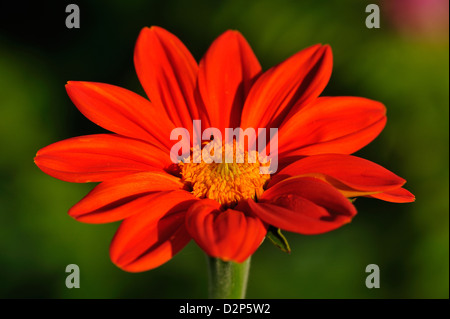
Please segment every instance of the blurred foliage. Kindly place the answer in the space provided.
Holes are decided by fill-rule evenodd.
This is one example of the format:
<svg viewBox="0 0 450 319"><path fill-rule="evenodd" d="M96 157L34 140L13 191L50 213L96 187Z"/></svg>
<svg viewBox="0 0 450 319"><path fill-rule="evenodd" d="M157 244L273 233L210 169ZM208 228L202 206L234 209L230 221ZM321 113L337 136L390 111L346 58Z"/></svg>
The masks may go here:
<svg viewBox="0 0 450 319"><path fill-rule="evenodd" d="M131 1L75 1L81 9L81 29L68 29L64 26L66 1L50 4L17 2L1 12L0 53L0 142L2 153L0 160L0 298L204 298L207 291L206 258L193 242L168 263L154 270L137 274L124 273L109 261L108 246L118 224L89 225L76 222L66 214L67 210L87 193L94 185L65 183L43 174L32 162L37 149L61 139L103 131L79 114L65 93L64 84L69 80L99 81L122 86L143 94L133 68L133 48L140 29L145 26L159 25L176 34L199 60L214 38L227 29L237 29L246 37L265 69L280 62L292 54L315 43L327 43L332 46L334 57L333 75L324 95L357 95L382 101L388 108L388 124L380 136L358 154L382 165L408 180L406 187L416 195L417 201L411 204L393 204L370 199L359 199L355 202L359 214L350 225L324 235L308 236L286 233L292 249L291 255L283 254L266 240L253 257L248 290L248 298L449 298L449 292L449 134L449 74L448 27L439 35L404 33L394 27L396 16L381 10L381 29L366 29L365 5L378 1L301 1L287 0L217 1L196 0L155 1L135 0ZM81 271L81 289L65 288L65 266L72 263L79 264ZM365 288L365 266L372 263L379 264L381 271L381 289Z"/></svg>

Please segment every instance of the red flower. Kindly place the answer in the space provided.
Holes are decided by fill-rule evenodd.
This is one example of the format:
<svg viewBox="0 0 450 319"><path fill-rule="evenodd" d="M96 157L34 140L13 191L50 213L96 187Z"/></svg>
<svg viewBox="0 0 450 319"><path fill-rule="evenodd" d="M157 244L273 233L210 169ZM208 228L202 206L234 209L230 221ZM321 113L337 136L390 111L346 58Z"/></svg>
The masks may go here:
<svg viewBox="0 0 450 319"><path fill-rule="evenodd" d="M328 82L333 65L330 46L315 45L299 52L263 74L260 65L249 45L239 32L227 31L215 40L198 65L190 53L178 38L160 27L143 28L137 42L134 57L137 74L148 96L148 100L128 90L107 84L88 82L69 82L66 87L71 100L87 118L115 134L100 134L73 138L47 146L38 152L35 161L41 170L54 177L71 182L102 182L70 209L69 214L77 220L88 223L104 223L123 220L112 242L110 253L113 262L124 270L136 272L154 268L169 260L193 238L206 253L214 257L241 262L254 253L264 239L269 225L282 229L303 234L318 234L335 229L351 221L357 211L348 198L363 196L394 202L411 202L415 197L402 187L406 181L373 162L349 155L371 142L382 130L386 121L385 108L381 103L358 97L318 97ZM204 127L229 128L278 128L278 151L280 170L274 175L259 174L260 162L249 163L246 155L245 163L172 163L169 154L174 141L169 139L172 129L183 126L191 132L194 119L200 119Z"/></svg>

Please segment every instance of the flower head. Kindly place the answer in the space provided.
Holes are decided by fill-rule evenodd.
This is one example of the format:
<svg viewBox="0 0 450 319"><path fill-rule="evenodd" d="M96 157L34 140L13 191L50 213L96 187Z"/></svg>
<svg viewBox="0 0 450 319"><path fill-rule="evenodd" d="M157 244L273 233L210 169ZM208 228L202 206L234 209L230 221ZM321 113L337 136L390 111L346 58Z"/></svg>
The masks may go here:
<svg viewBox="0 0 450 319"><path fill-rule="evenodd" d="M192 239L210 256L241 263L254 253L265 237L269 226L302 234L318 234L335 229L351 221L357 212L349 198L364 196L394 202L411 202L415 197L402 187L405 180L376 164L350 154L370 143L382 130L386 122L385 107L379 102L357 97L319 97L331 75L332 59L330 46L315 45L297 53L278 65L264 72L248 43L238 31L227 31L216 39L198 65L181 40L162 28L152 27L141 30L135 49L134 60L138 76L149 99L144 98L128 90L108 84L89 82L68 82L66 89L71 100L86 117L112 133L77 137L54 143L38 151L35 162L42 171L56 178L71 182L102 182L68 211L73 218L86 223L104 223L123 220L111 244L110 252L113 262L124 270L136 272L154 268L169 260ZM261 169L271 164L253 155L248 141L243 148L236 140L203 138L197 146L192 139L188 152L180 155L180 160L173 164L170 153L175 141L170 138L174 128L185 128L190 135L197 134L194 120L200 120L204 128L215 128L223 137L227 128L255 129L261 139L258 129L278 128L277 134L266 139L267 150L277 148L278 164L277 171L261 173ZM230 159L220 162L197 158L198 153Z"/></svg>

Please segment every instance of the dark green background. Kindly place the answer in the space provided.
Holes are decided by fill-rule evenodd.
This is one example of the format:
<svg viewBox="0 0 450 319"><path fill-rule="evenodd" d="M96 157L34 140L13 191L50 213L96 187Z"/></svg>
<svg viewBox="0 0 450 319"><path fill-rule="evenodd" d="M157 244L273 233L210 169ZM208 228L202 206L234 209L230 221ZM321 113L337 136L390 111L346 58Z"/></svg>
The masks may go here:
<svg viewBox="0 0 450 319"><path fill-rule="evenodd" d="M168 263L154 270L137 274L126 273L115 267L109 259L108 246L118 224L90 225L77 222L65 213L92 188L92 184L71 184L48 177L34 165L33 158L37 150L51 143L74 136L103 131L80 114L65 93L64 84L69 80L99 81L118 85L143 94L133 67L133 48L140 29L145 26L159 25L176 34L199 60L216 36L228 29L237 29L246 37L266 70L292 54L315 43L329 43L333 49L334 59L333 76L323 95L353 95L367 97L384 102L389 113L387 127L375 141L357 154L382 165L408 180L406 187L416 195L417 201L411 204L393 204L370 199L357 199L356 204L359 213L351 224L327 234L308 236L286 233L292 248L292 255L285 255L266 240L253 256L248 289L248 298L449 298L449 258L448 183L449 169L448 118L449 102L448 27L428 33L412 27L398 28L381 3L381 29L367 29L365 7L368 1L199 1L75 1L81 9L81 29L65 28L65 4L18 3L2 10L0 40L0 298L202 298L207 296L206 258L193 242ZM65 266L73 262L81 268L81 289L65 288ZM381 272L381 289L367 289L365 285L365 266L372 263L379 265Z"/></svg>

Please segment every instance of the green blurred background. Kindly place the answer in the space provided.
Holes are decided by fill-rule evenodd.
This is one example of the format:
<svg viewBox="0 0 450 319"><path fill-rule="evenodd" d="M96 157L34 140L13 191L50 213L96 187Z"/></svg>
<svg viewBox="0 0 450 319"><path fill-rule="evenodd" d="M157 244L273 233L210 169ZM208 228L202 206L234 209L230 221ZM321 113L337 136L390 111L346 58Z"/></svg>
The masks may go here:
<svg viewBox="0 0 450 319"><path fill-rule="evenodd" d="M269 1L154 1L135 0L131 1L75 1L81 10L81 29L65 28L65 1L51 4L16 2L1 11L0 55L0 298L207 298L206 259L202 251L192 242L172 260L157 269L137 274L126 273L115 267L109 259L108 246L118 224L90 225L77 222L67 215L66 211L92 188L93 184L71 184L48 177L34 165L33 158L37 150L51 143L74 136L103 132L78 112L65 93L64 84L69 80L99 81L118 85L143 94L133 67L133 48L140 29L145 26L159 25L176 34L199 60L212 41L226 29L237 29L246 37L266 70L292 54L315 43L329 43L333 49L334 63L333 76L323 95L356 95L382 101L388 108L388 125L375 141L357 154L382 165L408 180L406 187L416 195L417 201L411 204L393 204L370 199L357 199L356 204L359 213L352 223L330 233L314 236L286 233L292 249L291 255L284 254L266 240L253 256L247 296L251 298L449 298L449 140L449 93L448 0L427 1L418 18L413 12L422 1L415 0L395 1L291 1L287 0ZM365 285L365 266L372 263L379 265L381 272L381 289L368 289ZM381 8L381 29L368 29L365 25L367 3L378 3ZM81 268L81 289L68 289L65 285L65 266L74 263Z"/></svg>

